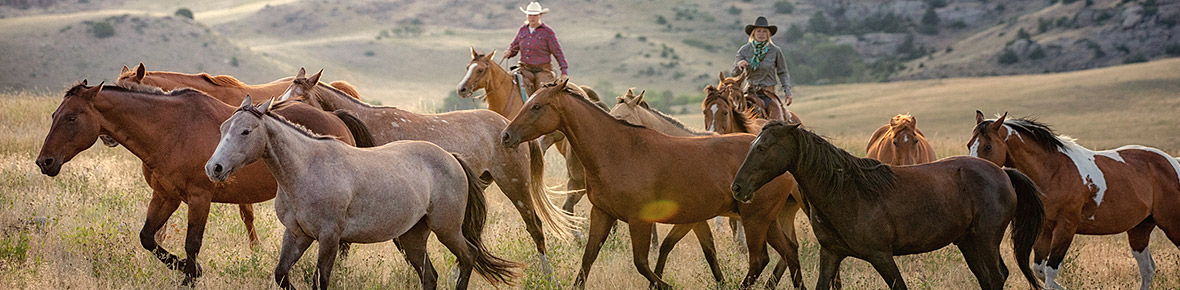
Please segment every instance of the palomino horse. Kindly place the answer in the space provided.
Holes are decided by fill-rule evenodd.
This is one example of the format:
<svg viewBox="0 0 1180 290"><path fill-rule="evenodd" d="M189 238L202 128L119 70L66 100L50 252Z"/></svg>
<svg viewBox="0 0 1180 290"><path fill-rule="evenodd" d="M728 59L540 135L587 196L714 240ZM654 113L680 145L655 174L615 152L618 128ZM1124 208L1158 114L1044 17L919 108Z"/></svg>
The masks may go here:
<svg viewBox="0 0 1180 290"><path fill-rule="evenodd" d="M646 127L671 136L691 137L698 136L716 136L718 133L699 131L689 128L676 119L650 107L643 99L643 91L637 97L630 88L624 95L617 98L617 104L611 109L610 114L616 118L632 124ZM678 242L688 231L693 230L696 234L716 279L720 281L722 279L719 268L715 265L715 250L707 223L693 225L681 224L674 225L659 250L655 273L661 276L667 260L668 255ZM778 220L782 229L793 246L798 244L794 226L794 218L796 213L800 208L799 197L796 186L792 191L792 199L788 201L787 206L780 210ZM738 218L730 218L730 225L740 249L744 253L746 240ZM657 247L655 234L653 230L653 248ZM720 217L718 217L718 227L720 227ZM780 263L784 263L785 259L780 259Z"/></svg>
<svg viewBox="0 0 1180 290"><path fill-rule="evenodd" d="M486 110L472 110L435 114L418 114L394 107L376 106L369 105L334 88L317 84L321 74L317 73L309 78L297 77L279 99L302 98L312 105L328 111L345 110L356 113L370 128L376 144L383 144L401 140L420 140L434 143L450 152L460 153L485 183L495 181L522 217L539 253L543 271L552 277L547 255L542 227L546 227L560 238L568 238L577 219L568 212L561 210L546 197L550 190L543 184L544 160L540 148L534 141L511 149L497 145L499 132L507 125L508 121L496 113Z"/></svg>
<svg viewBox="0 0 1180 290"><path fill-rule="evenodd" d="M144 64L140 63L133 71L125 65L117 79L116 85L129 88L140 85L160 88L166 91L182 88L193 88L215 97L231 105L237 104L248 95L255 96L259 101L277 96L285 91L293 77L281 78L266 84L252 85L245 84L232 76L224 75L213 76L206 73L190 74L166 71L146 71ZM346 81L335 81L329 85L350 93L354 98L358 97L355 88ZM303 74L303 68L299 74Z"/></svg>
<svg viewBox="0 0 1180 290"><path fill-rule="evenodd" d="M1055 279L1075 234L1104 235L1127 233L1131 249L1140 269L1142 289L1148 289L1156 269L1148 247L1151 232L1158 225L1174 245L1180 246L1180 187L1180 162L1156 148L1132 145L1104 151L1092 151L1077 144L1072 138L1057 135L1046 125L1026 118L1006 119L1006 114L997 120L985 120L981 112L977 111L975 132L968 146L971 155L987 159L998 165L1015 168L1027 173L1044 190L1046 197L1046 225L1035 247L1035 268L1043 274L1047 288L1061 287Z"/></svg>
<svg viewBox="0 0 1180 290"><path fill-rule="evenodd" d="M457 86L457 94L464 98L470 98L474 92L480 89L484 89L486 93L484 99L488 104L488 108L510 120L515 118L524 102L520 88L516 83L513 76L493 61L495 50L486 55L480 54L471 48L472 59L466 67L466 73ZM568 179L565 186L567 190L574 190L567 197L562 208L569 212L573 212L574 207L583 195L583 191L577 191L585 188L585 176L582 164L576 155L569 150L568 142L559 131L539 138L542 150L546 150L552 145L556 145L558 149L566 160L566 166ZM601 102L596 92L588 86L575 86L584 92L585 96L605 111L608 107L605 103ZM533 88L526 87L526 94L532 95Z"/></svg>
<svg viewBox="0 0 1180 290"><path fill-rule="evenodd" d="M900 114L891 118L888 124L882 126L874 132L867 146L867 158L875 159L883 163L895 166L921 164L931 162L937 159L933 148L916 125L916 118L908 114Z"/></svg>
<svg viewBox="0 0 1180 290"><path fill-rule="evenodd" d="M817 289L828 289L842 260L850 256L869 261L892 289L907 289L893 256L929 252L953 243L957 245L982 289L1002 289L1008 275L998 248L1009 223L1013 224L1013 250L1021 271L1034 289L1039 289L1040 285L1029 267L1028 258L1040 228L1044 214L1036 185L1026 176L1015 170L1001 168L981 159L969 157L953 157L921 165L893 167L871 159L855 157L796 124L773 122L768 124L749 147L749 152L732 185L733 197L745 202L757 197L756 189L785 172L793 173L799 181L802 193L809 206L809 218L820 245L820 272Z"/></svg>
<svg viewBox="0 0 1180 290"><path fill-rule="evenodd" d="M261 163L243 167L236 177L241 179L222 184L214 184L204 177L203 164L213 152L218 141L218 124L230 117L235 108L196 90L181 89L165 94L158 90L146 92L108 85L89 87L85 81L69 90L53 116L53 122L36 162L45 175L56 176L64 163L69 161L77 154L93 145L100 134L109 135L142 160L144 178L153 191L140 237L142 245L170 268L184 271L186 285L202 273L197 261L211 202L242 204L263 202L275 197L277 187L269 171ZM280 113L320 133L341 137L345 142L352 143L352 134L341 119L302 104L290 103ZM153 237L182 202L188 203L188 221L185 250L188 258L182 260L159 246ZM368 134L359 129L357 134Z"/></svg>
<svg viewBox="0 0 1180 290"><path fill-rule="evenodd" d="M585 281L603 243L617 221L628 222L635 266L651 285L662 289L670 287L648 267L649 238L654 223L697 224L719 215L739 215L743 218L749 250L749 271L743 283L744 288L752 285L770 260L764 248L768 241L791 266L795 286L801 286L798 273L797 253L777 224L776 216L786 202L794 183L791 175L782 175L765 188L756 203L738 203L727 190L744 151L754 136L747 134L695 137L674 137L616 119L599 109L567 85L568 78L547 85L533 94L518 117L502 133L501 144L510 148L556 130L563 131L586 168L588 198L592 204L589 234L579 273L575 281L575 288L584 288ZM770 281L773 285L786 267L777 266Z"/></svg>
<svg viewBox="0 0 1180 290"><path fill-rule="evenodd" d="M372 148L358 149L331 138L314 134L271 112L269 100L256 108L247 96L236 113L221 125L221 141L204 167L208 178L216 182L223 182L238 168L262 158L281 188L275 202L275 211L285 228L280 260L275 270L275 280L281 288L292 289L288 272L313 241L320 241L315 288L327 289L339 242L374 243L396 239L406 258L420 276L423 289L435 289L437 275L427 255L426 243L431 231L457 258L460 270L456 288L465 290L473 266L488 282L510 284L517 275L510 270L523 265L493 256L483 244L481 237L487 214L482 182L462 159L429 142L419 141L399 141Z"/></svg>

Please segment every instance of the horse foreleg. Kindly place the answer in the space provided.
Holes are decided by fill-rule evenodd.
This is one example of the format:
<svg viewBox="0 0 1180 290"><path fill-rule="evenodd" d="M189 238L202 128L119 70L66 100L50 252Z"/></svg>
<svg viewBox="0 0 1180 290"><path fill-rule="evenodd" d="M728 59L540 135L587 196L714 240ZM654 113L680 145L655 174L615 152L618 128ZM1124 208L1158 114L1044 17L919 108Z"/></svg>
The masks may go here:
<svg viewBox="0 0 1180 290"><path fill-rule="evenodd" d="M723 275L717 263L715 245L713 236L707 222L702 222L694 225L693 228L694 233L697 237L705 258L718 285L724 281Z"/></svg>
<svg viewBox="0 0 1180 290"><path fill-rule="evenodd" d="M1141 290L1145 290L1150 289L1150 285L1152 281L1156 267L1149 248L1150 235L1155 226L1155 224L1149 220L1145 220L1138 225L1127 232L1129 241L1133 255L1137 262L1141 276Z"/></svg>
<svg viewBox="0 0 1180 290"><path fill-rule="evenodd" d="M882 277L890 289L897 290L908 289L893 258L892 253L886 252L879 252L872 256L871 256L866 259Z"/></svg>
<svg viewBox="0 0 1180 290"><path fill-rule="evenodd" d="M593 206L590 213L590 226L588 238L582 259L582 264L579 272L573 285L574 289L584 289L586 280L592 265L596 259L603 244L609 235L616 222L615 218Z"/></svg>
<svg viewBox="0 0 1180 290"><path fill-rule="evenodd" d="M826 248L821 246L820 251L820 269L816 287L817 290L828 290L833 288L840 289L838 272L841 262L846 256L835 253Z"/></svg>
<svg viewBox="0 0 1180 290"><path fill-rule="evenodd" d="M283 289L295 289L290 282L289 273L292 266L302 255L310 245L313 240L309 237L298 234L293 228L287 228L284 233L279 261L274 271L275 280L279 287Z"/></svg>
<svg viewBox="0 0 1180 290"><path fill-rule="evenodd" d="M766 250L767 238L770 223L765 221L756 221L752 220L748 217L743 219L744 227L746 234L746 243L748 250L748 264L749 266L747 274L741 285L741 289L749 289L757 280L761 273L769 262L769 256Z"/></svg>
<svg viewBox="0 0 1180 290"><path fill-rule="evenodd" d="M250 248L253 250L257 249L260 244L259 238L257 236L256 230L254 224L254 218L255 220L254 212L252 204L239 204L239 208L240 216L247 231L248 235Z"/></svg>
<svg viewBox="0 0 1180 290"><path fill-rule="evenodd" d="M1059 220L1052 232L1052 240L1047 261L1045 264L1045 287L1048 289L1065 289L1060 284L1056 282L1056 278L1062 263L1075 235L1077 226L1076 221L1061 221Z"/></svg>
<svg viewBox="0 0 1180 290"><path fill-rule="evenodd" d="M799 260L798 245L795 239L793 226L784 228L779 224L782 219L774 220L768 231L767 241L776 251L780 257L779 263L777 263L773 271L768 288L774 289L777 283L781 278L786 268L790 268L793 288L803 288L801 270L801 266ZM790 229L790 235L788 236L783 229ZM792 216L794 211L792 210Z"/></svg>
<svg viewBox="0 0 1180 290"><path fill-rule="evenodd" d="M166 250L159 246L158 241L156 237L167 221L170 216L176 211L180 203L180 200L168 199L162 196L158 190L154 190L152 197L147 208L147 212L144 225L140 233L140 238L142 246L149 251L169 268L173 270L180 270L182 265L179 257L170 253Z"/></svg>
<svg viewBox="0 0 1180 290"><path fill-rule="evenodd" d="M747 253L748 249L746 246L746 235L740 218L736 217L729 217L728 219L735 243L738 245L738 249L740 253Z"/></svg>
<svg viewBox="0 0 1180 290"><path fill-rule="evenodd" d="M404 234L396 239L401 242L400 243L403 250L405 259L409 262L418 274L422 285L422 289L435 289L437 286L437 274L428 256L426 245L430 232L424 217L417 224Z"/></svg>
<svg viewBox="0 0 1180 290"><path fill-rule="evenodd" d="M206 193L204 194L190 194L188 202L188 227L185 246L186 254L183 271L186 276L182 284L187 285L191 285L194 279L202 276L202 270L197 260L198 255L203 242L203 236L209 213L211 200L210 194Z"/></svg>
<svg viewBox="0 0 1180 290"><path fill-rule="evenodd" d="M666 265L668 255L675 246L689 231L693 229L693 225L675 224L666 236L662 243L662 246L658 247L658 254L656 266L654 272L657 276L661 276Z"/></svg>
<svg viewBox="0 0 1180 290"><path fill-rule="evenodd" d="M327 289L330 284L330 278L333 267L336 260L340 242L340 233L333 229L325 229L316 237L319 243L319 247L317 263L318 280L314 288L319 289Z"/></svg>
<svg viewBox="0 0 1180 290"><path fill-rule="evenodd" d="M654 230L654 224L649 222L631 221L628 226L633 249L633 263L640 274L644 276L649 282L649 288L653 287L657 289L669 289L672 287L663 281L650 269L648 256L649 252L650 238L649 234Z"/></svg>

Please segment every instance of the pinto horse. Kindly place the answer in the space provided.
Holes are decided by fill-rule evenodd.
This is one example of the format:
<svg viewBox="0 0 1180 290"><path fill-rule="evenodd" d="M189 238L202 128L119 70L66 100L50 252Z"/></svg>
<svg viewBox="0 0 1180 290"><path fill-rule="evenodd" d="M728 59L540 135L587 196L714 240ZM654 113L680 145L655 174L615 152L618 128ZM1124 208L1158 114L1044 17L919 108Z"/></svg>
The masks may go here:
<svg viewBox="0 0 1180 290"><path fill-rule="evenodd" d="M485 55L477 52L471 47L472 59L466 67L466 73L457 86L457 94L463 98L470 98L475 91L484 89L486 93L484 99L488 104L488 108L511 121L519 113L524 101L521 94L521 90L513 76L493 61L495 50ZM539 138L542 150L546 150L552 145L556 145L558 149L566 160L566 166L568 179L565 186L566 190L573 190L568 196L562 207L565 211L573 212L575 205L581 200L583 191L577 191L585 188L585 175L582 164L575 154L570 151L568 143L559 131ZM576 86L589 99L605 111L609 107L599 99L596 92L588 86ZM531 95L535 89L525 86L526 94Z"/></svg>
<svg viewBox="0 0 1180 290"><path fill-rule="evenodd" d="M985 120L982 112L977 111L976 118L977 123L968 146L971 155L989 160L998 165L1015 168L1027 173L1045 192L1046 223L1035 247L1035 268L1044 275L1046 286L1052 288L1061 287L1055 280L1062 262L1075 235L1108 235L1126 232L1133 255L1138 263L1141 276L1141 289L1149 289L1155 269L1155 264L1148 247L1151 232L1158 225L1174 245L1180 246L1180 187L1180 162L1158 149L1135 145L1130 145L1107 151L1093 151L1079 145L1071 138L1055 134L1047 125L1025 118L1007 119L1006 114L994 120Z"/></svg>
<svg viewBox="0 0 1180 290"><path fill-rule="evenodd" d="M343 110L354 112L371 130L375 144L379 145L401 140L420 140L434 143L450 152L460 153L485 183L494 181L512 202L524 221L526 228L537 248L544 273L552 277L552 270L548 262L543 226L562 239L570 237L577 218L553 204L546 196L552 192L543 184L544 162L540 146L534 142L511 148L497 146L498 134L509 123L504 117L487 110L470 110L436 114L418 114L394 107L369 105L333 87L318 85L322 71L310 77L296 77L288 88L278 99L283 100L301 98L311 105L328 111Z"/></svg>
<svg viewBox="0 0 1180 290"><path fill-rule="evenodd" d="M61 104L53 114L53 121L36 162L44 175L56 176L64 163L94 144L100 133L112 137L143 161L143 176L153 191L140 237L142 245L171 269L183 271L186 275L184 283L189 284L202 273L197 261L211 202L239 204L250 204L266 201L275 197L277 186L269 171L260 163L244 166L230 183L215 184L205 177L203 165L212 154L218 141L218 125L232 114L235 108L197 90L179 89L166 94L159 90L142 91L107 85L88 87L85 81L69 90ZM347 143L353 144L352 131L366 135L363 128L352 130L339 118L303 104L285 103L279 113L321 134L338 136ZM154 237L182 202L188 204L188 222L185 246L187 258L181 259L159 246ZM253 220L245 220L249 227Z"/></svg>
<svg viewBox="0 0 1180 290"><path fill-rule="evenodd" d="M866 158L875 159L883 163L895 166L921 164L931 162L937 159L933 148L916 125L916 118L908 114L898 114L890 119L889 123L876 130L871 137L866 150Z"/></svg>
<svg viewBox="0 0 1180 290"><path fill-rule="evenodd" d="M795 182L790 175L782 175L769 184L754 203L738 203L727 190L746 147L755 136L747 134L733 134L720 136L674 137L616 119L599 109L568 85L568 79L562 78L535 92L521 112L502 133L501 144L510 148L554 131L562 130L585 166L587 179L587 196L592 204L589 234L579 273L574 284L575 288L584 288L585 281L603 243L618 220L628 223L635 267L653 286L662 289L671 287L649 268L648 259L650 233L654 223L683 224L697 224L719 215L742 216L749 250L749 271L742 285L747 288L754 283L769 261L765 246L768 242L790 265L795 286L801 286L797 252L780 229L776 217L787 201ZM770 280L772 288L785 269L780 262Z"/></svg>
<svg viewBox="0 0 1180 290"><path fill-rule="evenodd" d="M261 158L274 175L281 189L275 201L275 209L285 229L279 264L275 271L275 280L283 289L293 289L289 276L289 270L313 241L319 241L318 278L313 285L327 289L339 242L374 243L394 239L420 277L423 289L435 289L437 276L426 252L426 243L431 231L456 256L460 271L456 288L466 289L472 267L494 285L500 283L510 284L517 275L512 269L523 265L491 255L481 238L487 214L482 182L462 159L429 142L407 141L388 143L380 147L359 149L333 139L312 133L271 112L271 100L254 107L247 96L236 113L221 125L221 140L204 168L209 179L220 183L236 170Z"/></svg>
<svg viewBox="0 0 1180 290"><path fill-rule="evenodd" d="M957 245L982 289L1002 289L1009 273L1000 256L999 246L1009 223L1013 224L1013 250L1021 271L1034 289L1041 288L1028 263L1029 254L1039 232L1044 214L1036 185L1019 171L1001 168L984 160L971 157L953 157L921 165L893 167L871 159L855 157L795 123L771 122L749 146L749 152L732 185L733 197L744 202L758 198L757 188L787 171L799 180L803 198L809 205L809 218L820 246L820 272L817 289L828 290L842 259L850 256L868 261L892 289L907 289L893 256L929 252L953 243Z"/></svg>

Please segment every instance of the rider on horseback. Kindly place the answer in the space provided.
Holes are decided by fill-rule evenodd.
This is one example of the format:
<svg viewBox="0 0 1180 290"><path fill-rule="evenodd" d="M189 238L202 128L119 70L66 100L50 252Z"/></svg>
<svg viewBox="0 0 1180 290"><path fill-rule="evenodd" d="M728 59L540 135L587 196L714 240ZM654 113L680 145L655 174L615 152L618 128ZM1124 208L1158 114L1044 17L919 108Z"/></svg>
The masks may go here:
<svg viewBox="0 0 1180 290"><path fill-rule="evenodd" d="M754 24L745 26L745 31L749 37L749 41L738 50L733 75L739 75L743 70L747 70L747 82L750 87L762 87L761 94L757 94L765 104L777 103L771 101L771 98L778 99L775 89L775 85L781 82L786 102L776 102L786 105L790 105L792 101L790 79L785 57L780 48L774 44L770 38L777 32L777 26L769 25L765 17L759 15ZM777 74L778 82L774 79Z"/></svg>

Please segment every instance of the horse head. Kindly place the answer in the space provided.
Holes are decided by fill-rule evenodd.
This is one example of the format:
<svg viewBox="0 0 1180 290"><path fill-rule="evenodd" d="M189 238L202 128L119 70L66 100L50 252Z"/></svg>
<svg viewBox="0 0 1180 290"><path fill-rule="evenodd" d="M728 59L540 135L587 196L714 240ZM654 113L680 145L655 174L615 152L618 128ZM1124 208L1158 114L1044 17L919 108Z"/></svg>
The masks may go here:
<svg viewBox="0 0 1180 290"><path fill-rule="evenodd" d="M725 77L724 71L719 73L719 81L717 88L727 99L732 104L736 105L738 110L743 110L746 108L741 87L747 77L745 69L743 70L739 76L733 77Z"/></svg>
<svg viewBox="0 0 1180 290"><path fill-rule="evenodd" d="M976 118L977 125L974 130L973 135L968 143L968 147L970 156L982 158L990 161L1000 166L1003 166L1008 163L1008 147L1006 141L1008 133L1000 130L1011 130L1003 126L1007 115L1006 112L996 120L985 120L982 112L977 111Z"/></svg>
<svg viewBox="0 0 1180 290"><path fill-rule="evenodd" d="M766 125L758 136L752 143L745 159L737 173L731 188L735 199L744 202L749 202L753 197L754 192L773 179L787 171L788 166L797 162L800 149L797 139L800 123L787 123L780 121L774 121Z"/></svg>
<svg viewBox="0 0 1180 290"><path fill-rule="evenodd" d="M573 95L579 98L585 98L578 94L583 90L569 87L569 79L564 77L549 83L545 84L533 94L523 106L521 111L509 124L504 130L501 136L501 144L509 148L514 148L524 141L536 139L541 136L558 130L566 122L562 119L560 110L567 107L565 103L572 99L564 96L568 94Z"/></svg>
<svg viewBox="0 0 1180 290"><path fill-rule="evenodd" d="M323 71L323 69L310 77L307 77L305 69L301 67L296 76L291 81L293 82L288 87L277 99L280 101L284 101L292 99L302 100L312 106L320 109L324 109L323 105L316 97L314 90L318 84Z"/></svg>
<svg viewBox="0 0 1180 290"><path fill-rule="evenodd" d="M456 89L459 96L463 98L470 98L476 90L487 88L488 82L485 78L490 74L486 73L494 66L499 66L492 61L496 51L494 50L485 55L477 53L472 46L471 51L472 59L466 67L466 74L459 82Z"/></svg>
<svg viewBox="0 0 1180 290"><path fill-rule="evenodd" d="M103 84L91 88L84 79L81 83L68 90L62 102L52 115L52 124L37 158L35 162L44 174L50 176L55 176L59 173L61 166L82 151L92 146L104 131L102 125L104 118L95 108L92 102L93 98L102 90Z"/></svg>
<svg viewBox="0 0 1180 290"><path fill-rule="evenodd" d="M916 118L908 114L900 114L891 118L889 125L890 125L889 134L892 138L890 141L893 148L893 161L887 163L897 165L904 165L917 164L919 135L916 126Z"/></svg>
<svg viewBox="0 0 1180 290"><path fill-rule="evenodd" d="M609 113L616 118L622 120L626 121L631 124L642 125L643 123L642 117L639 115L641 107L647 107L646 103L643 99L645 91L642 91L638 96L634 94L633 89L635 88L630 88L624 95L616 98L617 104L612 108Z"/></svg>
<svg viewBox="0 0 1180 290"><path fill-rule="evenodd" d="M220 129L221 135L220 140L214 152L205 165L206 174L212 182L223 182L236 170L254 162L261 156L267 142L267 135L265 130L260 130L263 116L271 110L273 99L267 101L257 106L253 105L248 95L231 117L221 124Z"/></svg>

